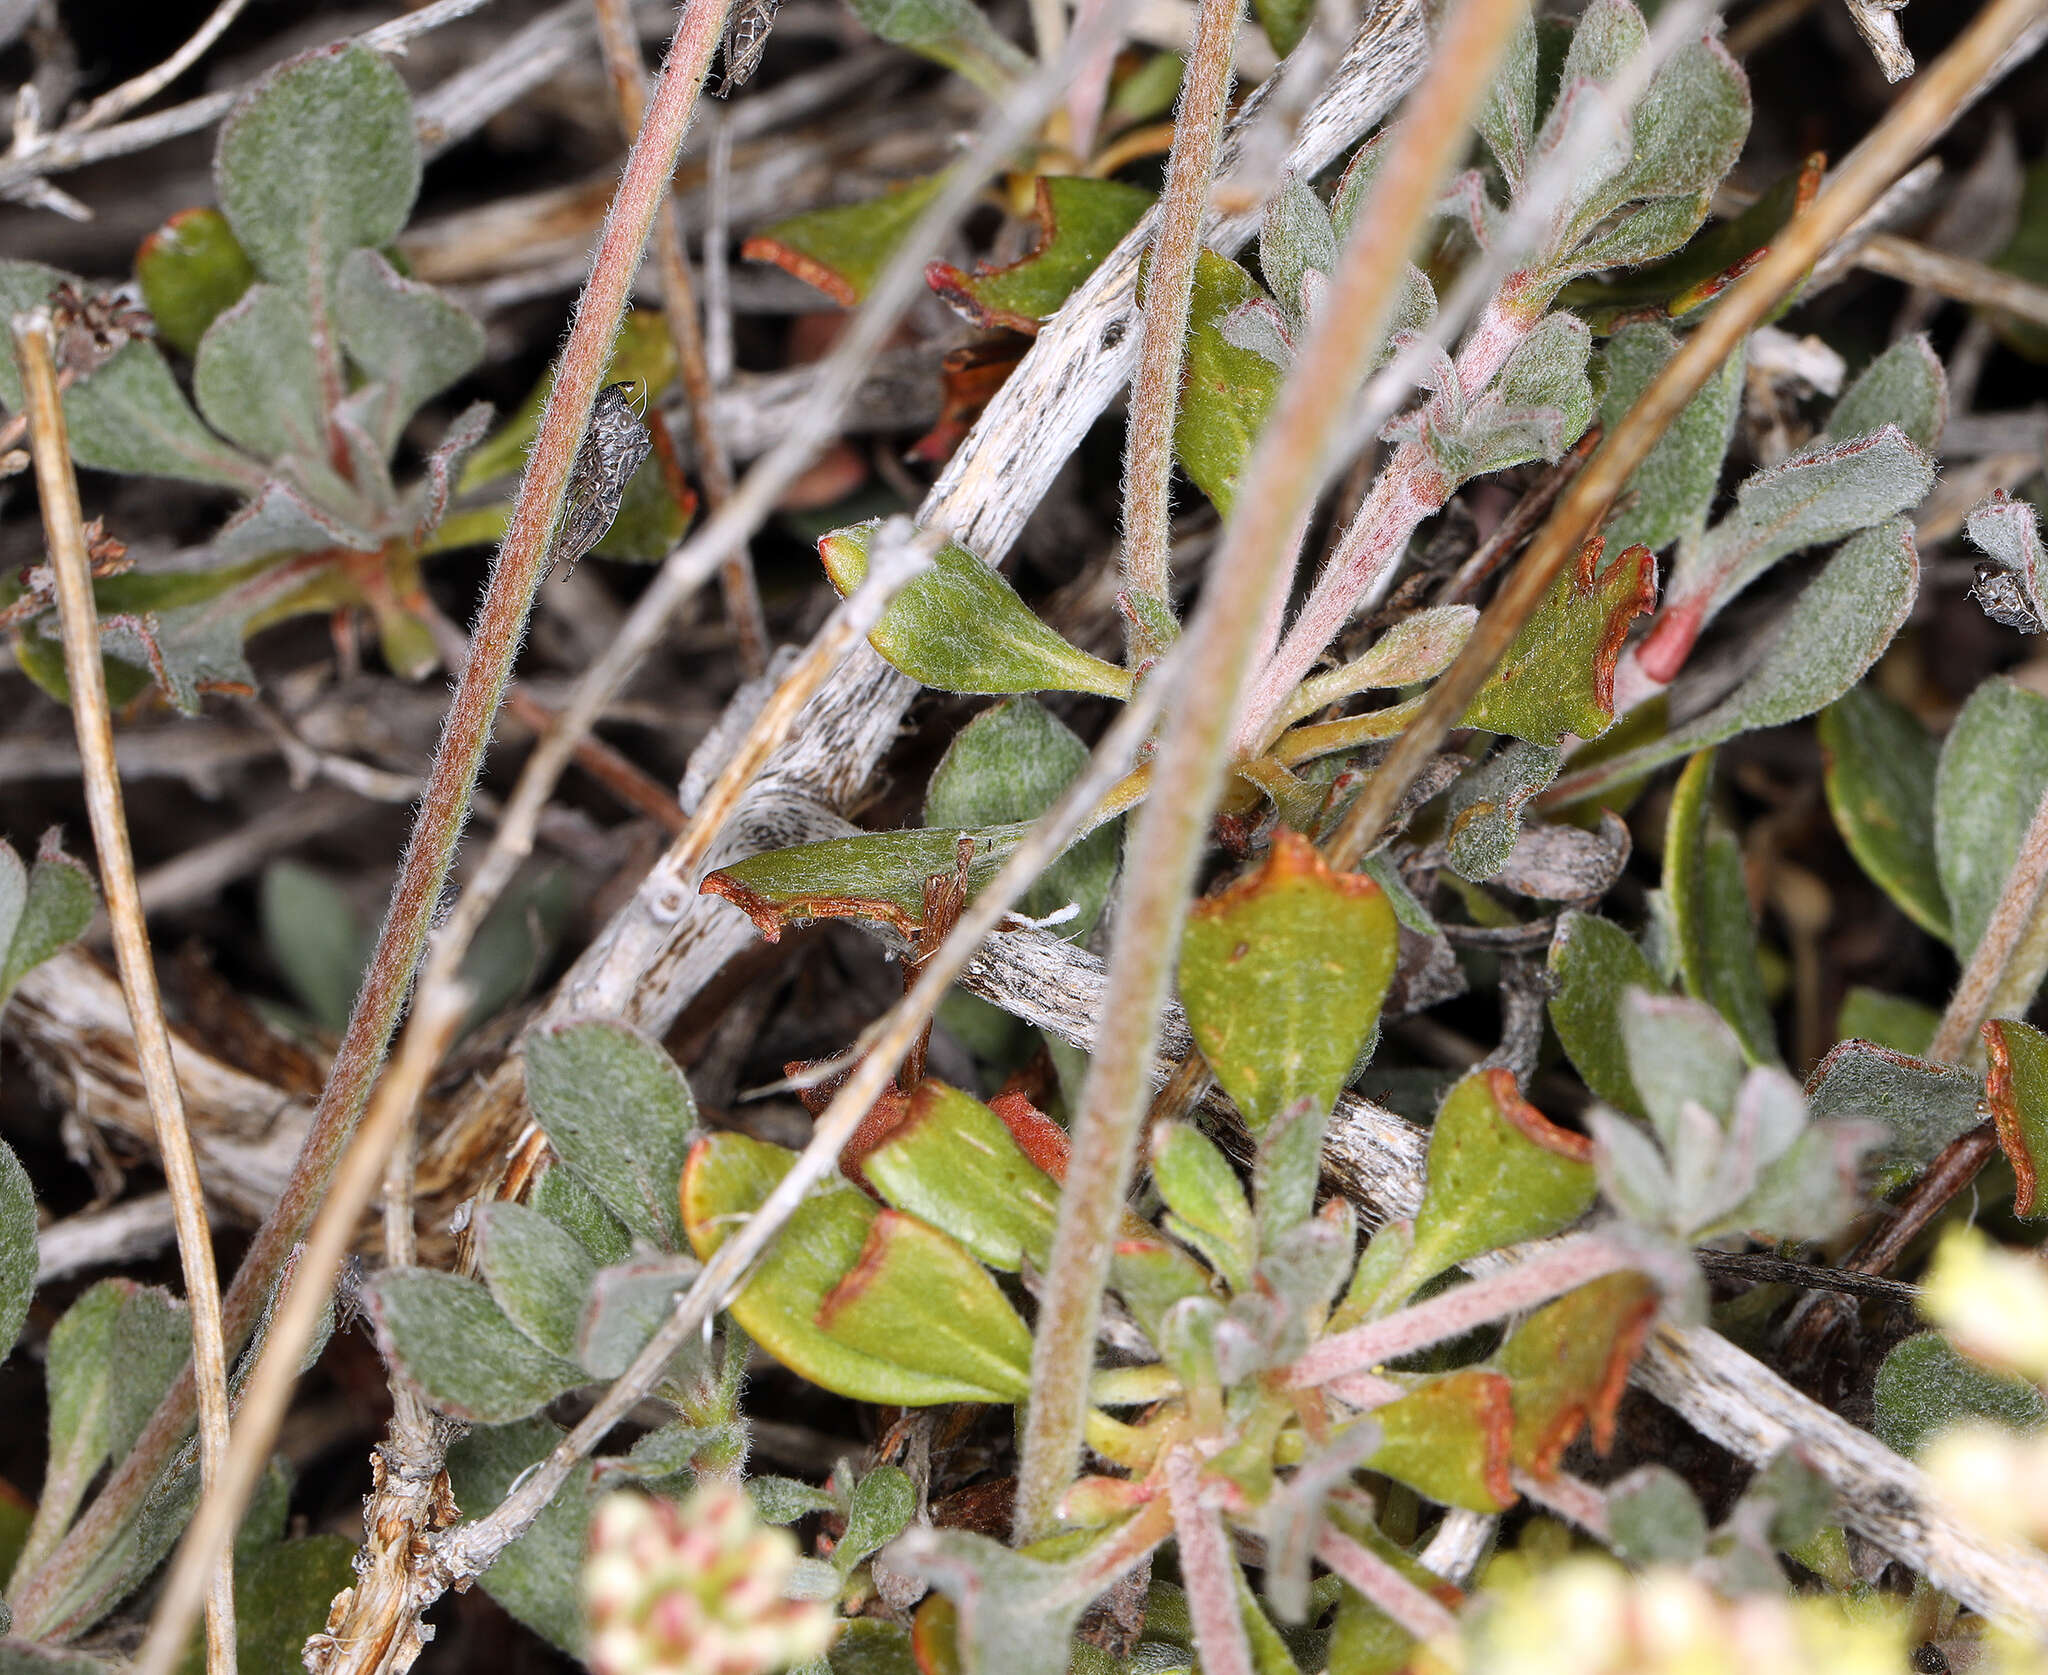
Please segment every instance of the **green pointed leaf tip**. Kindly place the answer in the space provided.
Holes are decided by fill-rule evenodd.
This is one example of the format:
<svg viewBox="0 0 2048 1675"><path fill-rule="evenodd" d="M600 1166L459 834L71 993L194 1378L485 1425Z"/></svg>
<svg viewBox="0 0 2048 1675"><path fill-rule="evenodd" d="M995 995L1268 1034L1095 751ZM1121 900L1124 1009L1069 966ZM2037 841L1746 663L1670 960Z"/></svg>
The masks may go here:
<svg viewBox="0 0 2048 1675"><path fill-rule="evenodd" d="M992 25L975 0L853 0L852 9L862 25L883 39L905 47L956 71L992 97L1001 98L1016 80L1031 69L1031 61Z"/></svg>
<svg viewBox="0 0 2048 1675"><path fill-rule="evenodd" d="M687 1083L667 1052L621 1023L594 1021L534 1032L524 1042L527 1097L535 1116L563 1163L630 1231L663 1251L679 1251L684 1243L677 1202L678 1183L697 1131L696 1109Z"/></svg>
<svg viewBox="0 0 2048 1675"><path fill-rule="evenodd" d="M1758 961L1756 929L1749 902L1740 847L1734 836L1712 820L1713 751L1702 751L1690 761L1674 792L1666 829L1663 887L1685 992L1712 1005L1733 1028L1750 1063L1777 1063L1775 1037Z"/></svg>
<svg viewBox="0 0 2048 1675"><path fill-rule="evenodd" d="M1837 1017L1836 1036L1838 1040L1859 1039L1924 1058L1939 1025L1940 1014L1934 1009L1914 1000L1855 984L1846 991Z"/></svg>
<svg viewBox="0 0 2048 1675"><path fill-rule="evenodd" d="M1552 985L1548 1008L1550 1019L1568 1058L1590 1090L1603 1101L1634 1116L1648 1114L1630 1073L1621 1017L1622 1000L1632 989L1659 995L1664 987L1648 957L1626 932L1607 920L1574 910L1561 915L1547 956Z"/></svg>
<svg viewBox="0 0 2048 1675"><path fill-rule="evenodd" d="M1397 958L1397 926L1392 906L1379 886L1362 874L1333 874L1307 840L1282 828L1261 868L1216 896L1196 903L1187 920L1180 956L1179 988L1196 1043L1256 1135L1298 1100L1320 1113L1329 1111L1375 1027Z"/></svg>
<svg viewBox="0 0 2048 1675"><path fill-rule="evenodd" d="M809 211L771 224L743 242L741 258L775 264L850 309L864 300L881 270L945 182L941 174L902 183L876 200Z"/></svg>
<svg viewBox="0 0 2048 1675"><path fill-rule="evenodd" d="M1016 262L970 275L944 262L933 262L926 270L927 283L940 298L984 330L1008 329L1032 335L1058 310L1142 218L1156 199L1152 192L1113 181L1085 177L1038 176L1034 209L1036 242L1031 252Z"/></svg>
<svg viewBox="0 0 2048 1675"><path fill-rule="evenodd" d="M2023 1218L2036 1218L2045 1212L2041 1194L2043 1170L2048 1167L2048 1035L2016 1019L1995 1019L1981 1026L1988 1062L1985 1097L2001 1148L2018 1179L2014 1211Z"/></svg>
<svg viewBox="0 0 2048 1675"><path fill-rule="evenodd" d="M1499 1373L1474 1368L1446 1374L1371 1412L1383 1435L1381 1446L1365 1461L1368 1468L1406 1484L1438 1503L1484 1513L1502 1512L1518 1498L1511 1482L1512 1399L1509 1382Z"/></svg>
<svg viewBox="0 0 2048 1675"><path fill-rule="evenodd" d="M951 1401L1003 1402L1017 1399L1009 1370L1023 1324L968 1252L932 1228L905 1236L899 1225L870 1240L884 1215L900 1225L912 1218L880 1210L868 1196L841 1179L813 1188L730 1305L733 1318L771 1355L816 1385L857 1400L923 1407ZM795 1162L795 1153L734 1133L708 1135L693 1148L682 1186L682 1210L695 1253L706 1261L771 1192ZM954 1334L994 1322L991 1342L962 1350ZM825 1306L836 1299L828 1329ZM1021 1352L1028 1367L1028 1333ZM922 1341L899 1341L891 1332Z"/></svg>
<svg viewBox="0 0 2048 1675"><path fill-rule="evenodd" d="M411 1383L441 1412L472 1423L500 1424L531 1415L563 1393L588 1381L583 1368L535 1342L509 1319L484 1286L455 1274L409 1267L386 1271L365 1288L366 1309L386 1364Z"/></svg>
<svg viewBox="0 0 2048 1675"><path fill-rule="evenodd" d="M1934 815L1938 747L1918 719L1867 682L1851 689L1819 715L1816 728L1823 755L1823 783L1833 821L1862 869L1914 923L1944 940L1949 934L1948 910L1936 861Z"/></svg>
<svg viewBox="0 0 2048 1675"><path fill-rule="evenodd" d="M1894 342L1859 374L1832 408L1824 437L1837 442L1875 433L1887 425L1895 426L1927 453L1937 453L1948 414L1948 395L1945 370L1926 335L1917 333Z"/></svg>
<svg viewBox="0 0 2048 1675"><path fill-rule="evenodd" d="M157 337L189 357L214 319L238 300L254 280L255 271L224 216L214 208L194 208L177 213L141 243L136 255L136 274L143 299L155 322Z"/></svg>
<svg viewBox="0 0 2048 1675"><path fill-rule="evenodd" d="M1236 482L1279 391L1285 369L1270 358L1226 336L1226 324L1239 310L1251 305L1273 306L1255 280L1239 265L1214 251L1202 250L1197 255L1180 401L1176 409L1174 445L1179 464L1224 516L1233 507Z"/></svg>
<svg viewBox="0 0 2048 1675"><path fill-rule="evenodd" d="M847 1512L845 1530L831 1557L843 1576L904 1531L917 1513L918 1495L909 1477L898 1467L884 1463L867 1472L853 1488Z"/></svg>
<svg viewBox="0 0 2048 1675"><path fill-rule="evenodd" d="M1957 957L1966 963L1980 941L2018 853L2021 840L2048 784L2048 699L2003 677L1979 683L1952 727L1937 766L1934 800L1934 833L1937 864L1949 911Z"/></svg>
<svg viewBox="0 0 2048 1675"><path fill-rule="evenodd" d="M903 674L942 691L995 695L1051 690L1087 692L1120 699L1129 697L1133 679L1128 673L1072 646L1037 618L1002 577L957 544L948 543L935 554L931 566L912 579L890 603L868 638L875 651ZM848 527L821 538L818 547L827 575L842 598L852 594L863 582L877 521Z"/></svg>
<svg viewBox="0 0 2048 1675"><path fill-rule="evenodd" d="M307 51L281 65L250 90L223 125L214 166L222 209L239 242L263 277L305 298L330 297L340 264L356 247L384 248L402 232L418 190L422 162L407 91L397 73L377 54L358 45L342 44Z"/></svg>
<svg viewBox="0 0 2048 1675"><path fill-rule="evenodd" d="M1498 1068L1474 1072L1457 1083L1444 1101L1431 1132L1423 1201L1415 1217L1412 1249L1405 1268L1409 1285L1416 1285L1480 1253L1559 1231L1589 1210L1597 1191L1591 1143L1585 1136L1557 1127L1523 1098L1512 1071Z"/></svg>
<svg viewBox="0 0 2048 1675"><path fill-rule="evenodd" d="M1613 721L1615 668L1631 621L1654 608L1656 565L1647 547L1632 547L1600 569L1604 540L1596 534L1581 547L1576 564L1561 574L1520 632L1467 711L1463 724L1555 748L1568 733L1583 739L1597 738Z"/></svg>
<svg viewBox="0 0 2048 1675"><path fill-rule="evenodd" d="M97 908L97 893L87 868L62 850L60 832L54 827L43 836L34 865L25 868L9 844L0 840L0 1008L26 974L84 934Z"/></svg>
<svg viewBox="0 0 2048 1675"><path fill-rule="evenodd" d="M961 829L1032 821L1045 812L1086 766L1090 751L1075 733L1036 701L1021 698L1000 702L975 717L950 744L929 782L923 811L927 827ZM1072 905L1077 911L1055 928L1058 936L1077 941L1091 932L1106 904L1117 864L1118 844L1115 828L1107 824L1084 836L1055 861L1020 899L1019 910L1031 918L1044 918Z"/></svg>
<svg viewBox="0 0 2048 1675"><path fill-rule="evenodd" d="M1747 1067L1742 1047L1731 1028L1713 1008L1699 1001L1630 989L1620 1000L1620 1022L1630 1073L1648 1117L1668 1151L1676 1149L1686 1106L1690 1103L1717 1117L1731 1112Z"/></svg>
<svg viewBox="0 0 2048 1675"><path fill-rule="evenodd" d="M885 1201L952 1235L989 1266L1015 1272L1027 1257L1042 1270L1049 1259L1060 1184L1020 1144L996 1112L972 1096L928 1078L913 1091L902 1116L881 1144L859 1159L860 1173Z"/></svg>
<svg viewBox="0 0 2048 1675"><path fill-rule="evenodd" d="M1151 1162L1156 1185L1169 1210L1164 1226L1179 1239L1197 1250L1234 1291L1245 1289L1258 1254L1257 1225L1237 1176L1221 1150L1186 1122L1164 1125L1153 1137Z"/></svg>

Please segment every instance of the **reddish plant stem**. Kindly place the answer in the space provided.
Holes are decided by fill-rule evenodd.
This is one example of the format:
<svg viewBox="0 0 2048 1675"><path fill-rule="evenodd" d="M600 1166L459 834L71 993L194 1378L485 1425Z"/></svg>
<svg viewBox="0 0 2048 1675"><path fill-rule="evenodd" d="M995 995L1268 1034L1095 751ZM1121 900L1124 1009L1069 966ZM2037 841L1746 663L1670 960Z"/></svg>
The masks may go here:
<svg viewBox="0 0 2048 1675"><path fill-rule="evenodd" d="M1122 569L1127 588L1169 604L1169 493L1176 416L1196 263L1222 132L1242 0L1201 0L1194 47L1185 69L1157 231L1145 277L1141 349L1132 388L1125 471ZM1158 652L1143 627L1134 623L1130 635L1133 664Z"/></svg>
<svg viewBox="0 0 2048 1675"><path fill-rule="evenodd" d="M1316 1556L1330 1569L1419 1640L1429 1640L1451 1631L1456 1623L1448 1610L1378 1555L1335 1528L1326 1526L1317 1542Z"/></svg>
<svg viewBox="0 0 2048 1675"><path fill-rule="evenodd" d="M628 158L550 393L507 533L499 549L464 667L370 966L292 1176L251 1245L223 1302L223 1331L231 1350L247 1340L286 1256L306 1232L356 1126L413 979L448 873L536 588L544 575L570 469L581 442L657 206L665 195L704 74L724 26L725 0L686 0L648 116ZM78 1623L49 1615L70 1580L81 1577L130 1520L191 1423L193 1385L189 1364L85 1516L14 1602L18 1631L40 1639L77 1631Z"/></svg>
<svg viewBox="0 0 2048 1675"><path fill-rule="evenodd" d="M1228 1541L1218 1514L1202 1500L1200 1464L1192 1450L1183 1446L1168 1453L1163 1471L1174 1522L1177 1550L1202 1667L1207 1675L1252 1675L1252 1657L1239 1605L1237 1579Z"/></svg>
<svg viewBox="0 0 2048 1675"><path fill-rule="evenodd" d="M701 321L672 192L664 194L654 222L653 253L663 301L663 314L672 342L706 501L714 513L732 499L734 478L730 457L713 422L714 386L708 367ZM640 129L646 100L646 77L628 0L593 0L602 53L628 141ZM723 598L745 676L752 679L766 670L769 647L765 618L748 552L742 545L723 561L720 571Z"/></svg>

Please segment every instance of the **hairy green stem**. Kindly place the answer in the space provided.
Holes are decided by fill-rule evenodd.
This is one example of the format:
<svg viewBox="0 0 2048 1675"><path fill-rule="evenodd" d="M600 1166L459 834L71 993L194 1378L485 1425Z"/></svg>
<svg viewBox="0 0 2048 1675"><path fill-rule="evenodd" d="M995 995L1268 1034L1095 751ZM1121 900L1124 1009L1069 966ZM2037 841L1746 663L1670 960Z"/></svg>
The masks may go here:
<svg viewBox="0 0 2048 1675"><path fill-rule="evenodd" d="M1288 583L1290 545L1327 474L1331 439L1392 310L1402 268L1458 151L1506 39L1523 12L1523 0L1463 0L1450 15L1371 199L1352 228L1327 302L1256 448L1189 640L1189 676L1156 760L1153 795L1139 818L1125 871L1127 882L1109 968L1109 1003L1083 1098L1036 1330L1014 1535L1021 1544L1048 1533L1080 1457L1101 1297L1151 1087L1149 1072L1185 910L1250 664L1272 599Z"/></svg>
<svg viewBox="0 0 2048 1675"><path fill-rule="evenodd" d="M223 1303L223 1331L231 1350L247 1340L287 1254L305 1235L353 1133L408 993L440 899L536 589L543 578L567 483L658 204L665 196L701 81L722 32L727 0L687 0L645 122L627 160L549 397L506 536L501 544L390 904L366 976L303 1147L278 1203L257 1233ZM189 1366L85 1516L15 1601L17 1623L31 1636L48 1639L84 1627L77 1610L52 1615L67 1589L130 1521L192 1422L193 1387Z"/></svg>
<svg viewBox="0 0 2048 1675"><path fill-rule="evenodd" d="M1242 0L1201 0L1193 51L1186 65L1157 229L1145 277L1141 350L1131 394L1124 485L1124 530L1121 563L1125 586L1170 608L1169 495L1175 425L1197 256L1220 145ZM1133 664L1159 651L1141 617L1128 631Z"/></svg>

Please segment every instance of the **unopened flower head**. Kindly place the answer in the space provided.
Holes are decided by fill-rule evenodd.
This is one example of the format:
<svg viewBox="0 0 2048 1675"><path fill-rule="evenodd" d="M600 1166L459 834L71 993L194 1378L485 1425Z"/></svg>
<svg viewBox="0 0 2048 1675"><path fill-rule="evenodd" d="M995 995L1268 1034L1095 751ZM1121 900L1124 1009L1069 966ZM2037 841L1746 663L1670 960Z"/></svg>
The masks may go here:
<svg viewBox="0 0 2048 1675"><path fill-rule="evenodd" d="M825 1603L784 1597L799 1551L787 1531L761 1524L745 1491L725 1481L703 1483L680 1505L631 1492L612 1493L599 1505L591 1526L591 1549L582 1577L592 1668L600 1675L762 1675L822 1655L833 1635L833 1614Z"/></svg>

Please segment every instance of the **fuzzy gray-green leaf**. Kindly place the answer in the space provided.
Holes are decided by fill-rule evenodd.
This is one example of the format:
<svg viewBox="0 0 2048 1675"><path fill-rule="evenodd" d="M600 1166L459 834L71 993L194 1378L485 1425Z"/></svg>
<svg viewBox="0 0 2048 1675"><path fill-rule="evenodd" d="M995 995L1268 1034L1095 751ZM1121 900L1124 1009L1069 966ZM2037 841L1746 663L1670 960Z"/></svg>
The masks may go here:
<svg viewBox="0 0 2048 1675"><path fill-rule="evenodd" d="M1293 325L1299 326L1305 318L1304 277L1313 270L1327 277L1336 270L1338 252L1329 212L1308 184L1289 174L1264 208L1259 245L1259 265L1267 286Z"/></svg>
<svg viewBox="0 0 2048 1675"><path fill-rule="evenodd" d="M1552 980L1548 1014L1569 1059L1589 1088L1602 1100L1634 1115L1648 1114L1631 1075L1621 1021L1623 998L1632 988L1659 995L1665 988L1647 957L1628 934L1612 922L1576 910L1561 916L1549 950L1548 965Z"/></svg>
<svg viewBox="0 0 2048 1675"><path fill-rule="evenodd" d="M1866 682L1851 689L1819 715L1816 726L1823 754L1825 794L1836 825L1864 872L1911 918L1935 936L1949 936L1949 915L1936 860L1934 814L1938 748L1917 717Z"/></svg>
<svg viewBox="0 0 2048 1675"><path fill-rule="evenodd" d="M572 1471L565 1483L520 1538L506 1546L480 1578L480 1587L501 1607L563 1652L580 1657L585 1637L578 1583L588 1546L588 1529L597 1494L595 1473L587 1468ZM466 1511L498 1506L522 1477L560 1442L564 1433L549 1420L534 1418L512 1424L475 1428L448 1451L448 1470L455 1501Z"/></svg>
<svg viewBox="0 0 2048 1675"><path fill-rule="evenodd" d="M1981 682L1958 717L1942 750L1935 783L1935 845L1940 878L1949 905L1956 955L1966 963L1980 941L2016 856L2022 837L2048 783L2048 699L2001 676Z"/></svg>
<svg viewBox="0 0 2048 1675"><path fill-rule="evenodd" d="M574 1236L537 1209L515 1202L497 1202L482 1207L477 1214L479 1270L492 1296L510 1320L537 1343L561 1356L574 1354L579 1320L597 1265Z"/></svg>
<svg viewBox="0 0 2048 1675"><path fill-rule="evenodd" d="M200 341L195 358L194 389L201 413L215 430L262 458L324 459L327 451L326 421L312 339L313 323L303 298L275 284L258 283L215 319Z"/></svg>
<svg viewBox="0 0 2048 1675"><path fill-rule="evenodd" d="M421 404L474 369L484 357L484 330L469 314L429 286L401 277L380 252L360 248L346 258L339 273L335 310L343 345L352 360L380 384L382 391L367 419L371 437L388 457L405 424Z"/></svg>
<svg viewBox="0 0 2048 1675"><path fill-rule="evenodd" d="M407 1268L386 1271L365 1288L365 1305L386 1363L450 1416L475 1423L499 1424L531 1415L564 1392L589 1380L582 1368L535 1343L508 1318L482 1284L439 1270Z"/></svg>
<svg viewBox="0 0 2048 1675"><path fill-rule="evenodd" d="M1965 524L1968 537L1988 557L1978 565L1978 580L1972 594L1994 620L2029 633L2048 632L2048 553L2044 553L2036 510L2030 502L2013 500L1999 489L1972 511Z"/></svg>
<svg viewBox="0 0 2048 1675"><path fill-rule="evenodd" d="M408 94L398 74L377 54L361 46L342 44L311 50L283 63L247 94L223 125L214 168L221 204L238 240L264 278L306 296L315 307L330 299L337 270L351 249L389 245L404 227L418 189L422 162Z"/></svg>
<svg viewBox="0 0 2048 1675"><path fill-rule="evenodd" d="M683 1164L696 1134L696 1110L686 1081L666 1052L621 1023L591 1021L535 1032L524 1043L527 1094L536 1118L563 1161L630 1230L666 1252L684 1248L677 1196Z"/></svg>
<svg viewBox="0 0 2048 1675"><path fill-rule="evenodd" d="M595 1379L618 1378L672 1313L677 1299L689 1286L701 1268L694 1258L662 1255L634 1258L596 1272L580 1302L580 1315L574 1326L572 1349L576 1358Z"/></svg>
<svg viewBox="0 0 2048 1675"><path fill-rule="evenodd" d="M259 894L260 917L266 946L302 1005L323 1028L338 1034L346 1024L370 949L370 930L348 895L324 875L297 862L282 859L265 870Z"/></svg>
<svg viewBox="0 0 2048 1675"><path fill-rule="evenodd" d="M1925 334L1915 334L1895 342L1864 369L1841 396L1831 411L1823 440L1837 443L1873 433L1888 425L1895 426L1923 450L1937 452L1949 409L1945 370Z"/></svg>
<svg viewBox="0 0 2048 1675"><path fill-rule="evenodd" d="M1852 1040L1836 1045L1813 1072L1807 1091L1814 1116L1824 1118L1856 1118L1880 1124L1889 1140L1876 1158L1888 1187L1912 1178L1951 1141L1977 1124L1984 1087L1982 1075L1958 1066L1937 1064L1867 1042Z"/></svg>
<svg viewBox="0 0 2048 1675"><path fill-rule="evenodd" d="M260 485L265 475L257 461L229 447L202 425L185 398L155 344L133 339L90 375L77 381L66 393L64 403L73 457L80 465L127 474L175 478L251 491Z"/></svg>
<svg viewBox="0 0 2048 1675"><path fill-rule="evenodd" d="M1519 834L1524 805L1556 777L1560 756L1555 749L1514 739L1482 765L1466 771L1449 793L1445 837L1452 868L1463 878L1477 881L1495 876L1506 866Z"/></svg>
<svg viewBox="0 0 2048 1675"><path fill-rule="evenodd" d="M1611 548L1617 552L1638 541L1659 553L1680 539L1696 539L1704 529L1738 413L1743 380L1743 354L1730 355L1680 414L1650 454L1629 478L1621 503L1604 530ZM1606 343L1607 383L1601 406L1602 423L1610 434L1676 350L1674 334L1657 322L1638 322L1624 326Z"/></svg>
<svg viewBox="0 0 2048 1675"><path fill-rule="evenodd" d="M1879 1369L1872 1394L1875 1406L1873 1427L1880 1441L1896 1452L1911 1457L1937 1432L1967 1419L1990 1419L2022 1431L2038 1431L2048 1425L2048 1396L2018 1377L1996 1374L1960 1355L1939 1332L1929 1331L1910 1337L1893 1349Z"/></svg>
<svg viewBox="0 0 2048 1675"><path fill-rule="evenodd" d="M38 1246L34 1189L13 1150L0 1141L0 1360L12 1349L33 1295L38 1264Z"/></svg>
<svg viewBox="0 0 2048 1675"><path fill-rule="evenodd" d="M35 863L25 869L11 847L0 840L0 1008L24 975L85 933L97 906L96 888L84 865L63 852L54 829L44 837Z"/></svg>

